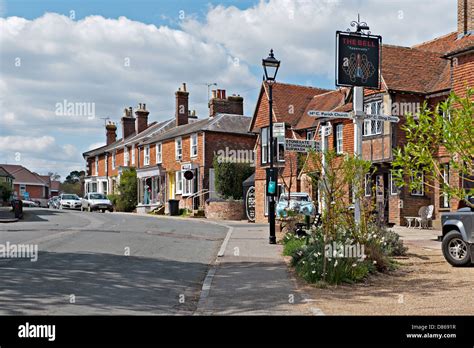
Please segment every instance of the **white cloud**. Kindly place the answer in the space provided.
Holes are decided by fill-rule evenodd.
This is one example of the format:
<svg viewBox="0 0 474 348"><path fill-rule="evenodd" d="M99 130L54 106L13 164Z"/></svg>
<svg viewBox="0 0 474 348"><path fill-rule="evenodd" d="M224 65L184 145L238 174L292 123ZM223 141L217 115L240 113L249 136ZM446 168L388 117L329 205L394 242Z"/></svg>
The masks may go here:
<svg viewBox="0 0 474 348"><path fill-rule="evenodd" d="M106 137L102 117L109 117L114 121L119 121L124 107L145 101L150 111L150 121L166 119L174 115L174 92L182 82L187 82L190 93L190 107L198 110L199 117L207 117L207 82L216 82L230 93L239 93L244 96L246 113L251 114L261 78L260 60L274 47L277 58L282 60L280 79L304 84L308 81L332 81L334 72L334 43L336 30L345 30L358 13L369 23L373 32L383 35L385 43L409 45L455 30L456 5L450 0L388 1L363 0L300 0L263 0L254 6L243 10L232 6L209 7L205 20L198 21L194 15L187 18L178 29L149 25L122 17L114 20L92 15L76 22L60 14L48 13L32 21L17 17L0 18L0 58L2 62L0 74L0 161L19 149L37 156L29 162L37 172L49 166L57 168L64 174L72 167L84 167L80 152L86 151L91 143L102 144ZM62 116L55 114L55 104L62 101L94 103L96 116L92 119L84 115ZM42 146L46 149L54 148L60 155L53 159Z"/></svg>

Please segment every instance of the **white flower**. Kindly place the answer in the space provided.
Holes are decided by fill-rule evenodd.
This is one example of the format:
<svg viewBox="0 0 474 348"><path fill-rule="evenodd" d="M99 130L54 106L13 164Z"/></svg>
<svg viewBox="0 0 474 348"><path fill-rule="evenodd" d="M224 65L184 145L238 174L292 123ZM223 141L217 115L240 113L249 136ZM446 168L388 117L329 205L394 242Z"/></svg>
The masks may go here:
<svg viewBox="0 0 474 348"><path fill-rule="evenodd" d="M338 263L338 260L336 260L334 264L334 267L336 267Z"/></svg>
<svg viewBox="0 0 474 348"><path fill-rule="evenodd" d="M315 274L317 272L314 270L313 269L312 274Z"/></svg>
<svg viewBox="0 0 474 348"><path fill-rule="evenodd" d="M377 264L377 261L375 260L374 259L373 264Z"/></svg>
<svg viewBox="0 0 474 348"><path fill-rule="evenodd" d="M354 263L353 262L352 267L356 267L357 265L358 264Z"/></svg>

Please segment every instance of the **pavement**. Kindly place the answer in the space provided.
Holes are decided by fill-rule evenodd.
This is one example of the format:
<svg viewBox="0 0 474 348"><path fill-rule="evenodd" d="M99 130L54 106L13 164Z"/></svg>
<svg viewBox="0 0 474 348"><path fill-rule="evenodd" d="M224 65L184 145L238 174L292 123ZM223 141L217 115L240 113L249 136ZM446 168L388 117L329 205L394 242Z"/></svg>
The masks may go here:
<svg viewBox="0 0 474 348"><path fill-rule="evenodd" d="M268 225L250 224L245 222L236 223L226 223L230 230L230 236L224 246L225 250L223 256L217 258L206 279L198 306L197 315L294 315L323 314L317 307L306 306L303 310L300 305L306 301L305 294L297 288L296 282L290 274L287 266L282 257L282 245L269 245L268 240Z"/></svg>
<svg viewBox="0 0 474 348"><path fill-rule="evenodd" d="M0 223L4 223L17 222L18 220L18 219L14 217L14 213L11 211L11 207L0 207Z"/></svg>

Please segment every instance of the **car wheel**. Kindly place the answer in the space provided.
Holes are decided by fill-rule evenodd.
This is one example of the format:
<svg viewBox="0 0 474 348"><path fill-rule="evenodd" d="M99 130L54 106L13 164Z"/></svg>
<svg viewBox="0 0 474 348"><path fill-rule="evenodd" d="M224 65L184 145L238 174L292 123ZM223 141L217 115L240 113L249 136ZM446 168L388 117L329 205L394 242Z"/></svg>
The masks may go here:
<svg viewBox="0 0 474 348"><path fill-rule="evenodd" d="M442 248L443 254L445 258L451 265L456 266L464 266L470 264L470 247L468 243L464 241L460 232L455 230L454 230L447 233L443 239L442 244Z"/></svg>
<svg viewBox="0 0 474 348"><path fill-rule="evenodd" d="M101 211L102 213L106 213L104 212L107 210L103 209Z"/></svg>

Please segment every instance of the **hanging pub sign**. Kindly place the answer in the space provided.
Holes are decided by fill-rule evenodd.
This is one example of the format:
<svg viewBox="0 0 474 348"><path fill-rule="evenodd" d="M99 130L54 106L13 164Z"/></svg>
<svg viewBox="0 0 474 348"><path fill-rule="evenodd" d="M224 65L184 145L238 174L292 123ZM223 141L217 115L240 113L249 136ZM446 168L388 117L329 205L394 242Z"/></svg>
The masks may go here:
<svg viewBox="0 0 474 348"><path fill-rule="evenodd" d="M380 89L381 48L381 37L372 35L360 34L337 31L336 36L336 86L356 86L376 89Z"/></svg>

